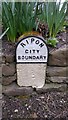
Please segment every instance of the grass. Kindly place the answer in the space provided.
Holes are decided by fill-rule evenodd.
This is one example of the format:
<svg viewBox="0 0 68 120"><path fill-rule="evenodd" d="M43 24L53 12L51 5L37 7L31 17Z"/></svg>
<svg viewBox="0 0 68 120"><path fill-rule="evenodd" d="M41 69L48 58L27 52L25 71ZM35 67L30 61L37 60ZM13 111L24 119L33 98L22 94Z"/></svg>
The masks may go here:
<svg viewBox="0 0 68 120"><path fill-rule="evenodd" d="M27 32L31 32L34 29L36 31L38 27L38 23L39 25L40 21L45 22L48 26L49 32L49 36L48 41L47 39L48 44L52 44L52 46L55 46L57 44L57 40L56 37L57 33L61 30L64 24L66 24L65 22L65 18L67 15L67 2L64 2L61 7L61 0L57 3L56 0L53 1L55 2L48 2L49 1L42 3L38 2L8 2L7 1L8 0L4 0L7 2L5 2L2 3L2 20L4 28L5 31L8 27L9 29L7 33L6 32L8 40L13 41L11 42L15 42L18 37L19 36ZM37 17L38 19L39 22L37 22Z"/></svg>
<svg viewBox="0 0 68 120"><path fill-rule="evenodd" d="M49 43L52 44L54 47L57 43L57 41L56 37L57 33L61 30L64 24L66 15L67 13L67 2L64 2L63 5L60 0L58 3L54 0L54 2L47 2L43 3L42 8L42 13L39 17L40 21L43 21L41 20L46 21L44 22L48 24L49 32L49 38L47 42L48 42L49 45ZM62 6L60 5L62 4Z"/></svg>
<svg viewBox="0 0 68 120"><path fill-rule="evenodd" d="M38 3L30 2L3 2L2 5L2 18L3 24L5 29L9 27L9 31L7 32L7 36L8 40L10 40L14 42L15 42L16 38L22 34L26 33L24 32L32 31L34 27L35 30L36 28L36 20L38 12Z"/></svg>

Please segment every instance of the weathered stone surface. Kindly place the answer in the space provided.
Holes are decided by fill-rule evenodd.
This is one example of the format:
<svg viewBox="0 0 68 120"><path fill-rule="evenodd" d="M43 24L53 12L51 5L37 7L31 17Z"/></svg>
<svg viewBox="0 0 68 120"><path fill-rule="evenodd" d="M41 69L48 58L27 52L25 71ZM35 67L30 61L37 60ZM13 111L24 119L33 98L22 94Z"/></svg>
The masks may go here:
<svg viewBox="0 0 68 120"><path fill-rule="evenodd" d="M50 51L49 56L49 58L48 65L52 65L61 66L67 66L68 64L67 60L68 62L68 44L67 46L65 45L56 50Z"/></svg>
<svg viewBox="0 0 68 120"><path fill-rule="evenodd" d="M56 84L53 83L49 84L45 84L45 86L44 87L40 89L38 88L36 89L37 93L44 93L50 91L56 91L54 90L59 91L63 91L67 90L67 85L65 84Z"/></svg>
<svg viewBox="0 0 68 120"><path fill-rule="evenodd" d="M12 82L16 80L16 74L13 75L15 76L11 76L5 77L3 75L2 80L2 84L4 85L8 85L12 83Z"/></svg>
<svg viewBox="0 0 68 120"><path fill-rule="evenodd" d="M68 72L68 67L49 67L48 65L47 70L47 76L50 77L57 76L62 77L66 77Z"/></svg>
<svg viewBox="0 0 68 120"><path fill-rule="evenodd" d="M2 88L2 92L7 95L13 96L20 95L29 95L33 93L33 89L30 87L19 87L14 81L14 83L8 86L3 86Z"/></svg>
<svg viewBox="0 0 68 120"><path fill-rule="evenodd" d="M15 55L13 54L7 54L5 55L6 59L6 62L10 62L8 63L14 62L15 58Z"/></svg>
<svg viewBox="0 0 68 120"><path fill-rule="evenodd" d="M46 83L52 83L50 82L55 83L68 83L68 77L47 77L46 79Z"/></svg>
<svg viewBox="0 0 68 120"><path fill-rule="evenodd" d="M46 64L17 64L17 82L19 86L31 86L36 88L40 88L44 86L45 82L46 74Z"/></svg>
<svg viewBox="0 0 68 120"><path fill-rule="evenodd" d="M2 74L5 76L10 76L14 75L15 71L15 63L11 63L13 64L3 64L2 67Z"/></svg>

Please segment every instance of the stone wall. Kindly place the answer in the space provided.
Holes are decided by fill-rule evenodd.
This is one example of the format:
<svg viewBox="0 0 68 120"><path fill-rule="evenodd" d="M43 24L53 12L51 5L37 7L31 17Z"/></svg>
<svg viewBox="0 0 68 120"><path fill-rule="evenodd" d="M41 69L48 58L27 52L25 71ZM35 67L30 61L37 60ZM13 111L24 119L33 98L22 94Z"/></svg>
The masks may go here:
<svg viewBox="0 0 68 120"><path fill-rule="evenodd" d="M16 71L16 66L15 55L15 51L13 55L12 53L9 54L5 53L7 54L2 53L2 81L0 81L0 85L1 83L2 85L3 90L2 90L4 94L9 95L17 95L30 94L36 91L38 93L44 93L48 91L54 90L61 91L67 90L68 80L68 61L67 63L68 57L68 47L65 45L59 48L60 49L51 50L49 53L48 63L46 73L46 78L44 87L42 88L33 89L32 87L19 87L17 84L17 79L16 81L17 76Z"/></svg>
<svg viewBox="0 0 68 120"><path fill-rule="evenodd" d="M47 79L49 82L58 83L68 83L68 73L67 75L68 71L68 45L65 45L63 46L58 49L54 51L54 50L49 53L49 58L47 70Z"/></svg>

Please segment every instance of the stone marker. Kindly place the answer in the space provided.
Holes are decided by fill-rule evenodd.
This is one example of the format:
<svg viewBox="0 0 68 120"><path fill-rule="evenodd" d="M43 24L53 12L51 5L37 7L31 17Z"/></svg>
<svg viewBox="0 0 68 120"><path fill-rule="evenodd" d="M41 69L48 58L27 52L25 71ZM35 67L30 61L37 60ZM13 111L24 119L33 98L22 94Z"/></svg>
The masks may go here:
<svg viewBox="0 0 68 120"><path fill-rule="evenodd" d="M16 59L17 65L16 63L17 71L17 82L19 86L31 86L36 88L40 88L44 86L45 82L46 73L46 69L48 54L47 46L46 45L43 38L34 36L26 36L28 37L21 38L18 43L16 49Z"/></svg>

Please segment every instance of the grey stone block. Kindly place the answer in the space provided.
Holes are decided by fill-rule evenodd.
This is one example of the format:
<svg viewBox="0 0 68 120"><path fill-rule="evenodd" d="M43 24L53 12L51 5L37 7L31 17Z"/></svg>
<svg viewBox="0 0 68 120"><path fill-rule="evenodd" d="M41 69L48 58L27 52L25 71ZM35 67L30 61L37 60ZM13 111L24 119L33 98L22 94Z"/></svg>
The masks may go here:
<svg viewBox="0 0 68 120"><path fill-rule="evenodd" d="M15 82L10 85L8 86L3 86L2 88L2 92L6 95L14 96L21 95L29 95L33 93L33 91L32 87L19 87Z"/></svg>
<svg viewBox="0 0 68 120"><path fill-rule="evenodd" d="M45 84L45 86L44 87L40 89L38 88L36 89L37 93L44 93L50 91L48 92L54 91L52 92L57 91L63 91L67 90L67 85L65 84L58 84L52 83L50 84Z"/></svg>
<svg viewBox="0 0 68 120"><path fill-rule="evenodd" d="M5 55L6 59L6 62L10 63L14 62L15 59L15 55L13 54L7 54Z"/></svg>
<svg viewBox="0 0 68 120"><path fill-rule="evenodd" d="M68 83L68 77L58 77L52 76L54 77L47 77L46 79L46 83L51 83L49 82L56 83Z"/></svg>
<svg viewBox="0 0 68 120"><path fill-rule="evenodd" d="M3 75L2 80L2 85L8 85L12 83L12 82L16 80L16 74L13 75L15 76L11 76L5 77Z"/></svg>
<svg viewBox="0 0 68 120"><path fill-rule="evenodd" d="M68 66L68 44L67 46L65 45L63 46L58 49L51 51L50 50L49 57L48 65L52 65L61 66Z"/></svg>
<svg viewBox="0 0 68 120"><path fill-rule="evenodd" d="M5 76L10 76L14 75L15 71L16 71L15 67L15 63L11 63L13 64L3 64L2 67L2 74Z"/></svg>
<svg viewBox="0 0 68 120"><path fill-rule="evenodd" d="M68 67L52 67L48 66L47 69L47 77L57 77L55 76L62 77L66 77L68 72Z"/></svg>

